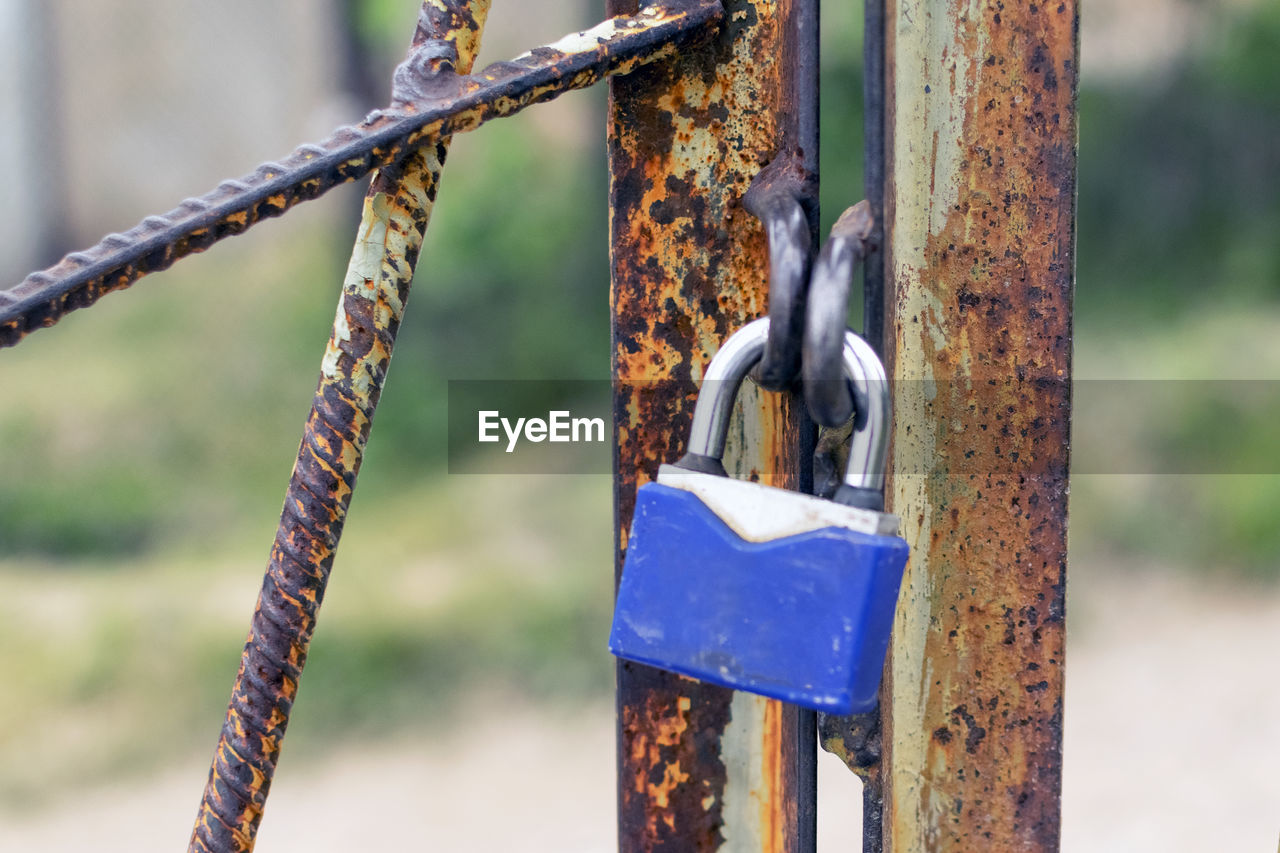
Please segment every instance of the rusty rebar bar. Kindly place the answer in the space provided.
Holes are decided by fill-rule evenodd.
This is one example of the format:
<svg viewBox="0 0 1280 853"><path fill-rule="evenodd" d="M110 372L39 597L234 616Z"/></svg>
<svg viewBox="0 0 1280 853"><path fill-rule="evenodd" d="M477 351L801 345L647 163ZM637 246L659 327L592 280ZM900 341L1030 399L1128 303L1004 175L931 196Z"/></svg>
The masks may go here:
<svg viewBox="0 0 1280 853"><path fill-rule="evenodd" d="M389 108L373 112L359 125L343 127L318 145L304 145L280 162L267 162L240 180L227 180L205 196L189 199L165 215L152 216L123 234L109 234L90 249L70 254L51 268L30 274L18 285L0 292L0 347L12 346L34 330L54 325L66 313L93 304L105 294L126 288L146 274L163 270L184 256L205 250L220 239L242 233L263 219L278 216L299 202L316 198L335 186L361 178L376 168L392 165L429 141L474 129L490 119L510 115L528 106L672 55L678 46L705 33L719 21L723 9L719 0L667 0L644 6L638 14L612 18L593 28L528 52L509 62L495 63L474 74L448 72L432 75L428 85L404 90Z"/></svg>
<svg viewBox="0 0 1280 853"><path fill-rule="evenodd" d="M193 853L245 853L252 850L328 578L409 291L415 265L435 197L449 137L441 137L412 152L397 165L379 170L371 182L311 410L285 499L283 511L189 847ZM490 0L425 0L409 58L396 72L396 91L398 98L456 65L465 74L474 61Z"/></svg>

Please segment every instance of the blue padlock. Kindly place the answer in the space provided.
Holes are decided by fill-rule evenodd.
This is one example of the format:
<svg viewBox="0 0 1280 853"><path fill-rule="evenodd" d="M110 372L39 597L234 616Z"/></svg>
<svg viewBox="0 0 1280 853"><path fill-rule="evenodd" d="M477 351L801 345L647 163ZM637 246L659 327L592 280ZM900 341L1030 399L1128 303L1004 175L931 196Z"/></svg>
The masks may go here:
<svg viewBox="0 0 1280 853"><path fill-rule="evenodd" d="M849 714L874 708L909 546L897 533L899 518L881 511L890 404L883 366L868 344L848 331L842 360L858 409L845 479L832 501L729 477L721 463L736 390L763 353L769 320L763 317L731 336L709 364L695 409L688 452L674 465L661 465L657 481L639 488L614 615L609 649L617 656L738 690L749 691L829 713Z"/></svg>

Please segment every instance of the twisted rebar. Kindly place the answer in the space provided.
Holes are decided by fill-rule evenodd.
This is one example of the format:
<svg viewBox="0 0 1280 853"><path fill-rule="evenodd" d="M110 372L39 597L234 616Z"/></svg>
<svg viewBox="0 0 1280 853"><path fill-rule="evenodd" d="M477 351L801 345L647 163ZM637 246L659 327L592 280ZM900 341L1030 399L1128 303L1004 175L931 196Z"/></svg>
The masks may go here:
<svg viewBox="0 0 1280 853"><path fill-rule="evenodd" d="M403 161L376 174L370 187L312 406L285 499L282 515L188 850L194 853L245 853L252 850L325 589L409 291L415 265L432 207L449 140L446 136L410 153ZM490 0L425 0L410 57L397 71L397 94L412 81L452 71L453 61L465 73L473 63Z"/></svg>
<svg viewBox="0 0 1280 853"><path fill-rule="evenodd" d="M302 146L280 162L267 162L240 180L227 180L207 195L187 200L165 215L148 217L124 234L109 234L92 248L70 254L50 268L30 274L19 284L0 293L0 347L13 345L36 329L53 325L67 312L91 305L107 293L125 288L146 274L165 269L184 256L205 250L218 240L241 233L262 220L282 214L297 203L316 198L335 186L361 178L372 170L399 162L408 152L453 133L471 130L493 118L510 115L529 105L671 55L677 46L717 22L722 12L719 0L669 0L644 7L635 16L611 18L597 27L525 53L511 61L492 64L474 75L450 70L425 76L414 72L414 62L431 64L438 48L417 41L415 55L398 72L392 106L374 112L358 125L343 127L319 144Z"/></svg>

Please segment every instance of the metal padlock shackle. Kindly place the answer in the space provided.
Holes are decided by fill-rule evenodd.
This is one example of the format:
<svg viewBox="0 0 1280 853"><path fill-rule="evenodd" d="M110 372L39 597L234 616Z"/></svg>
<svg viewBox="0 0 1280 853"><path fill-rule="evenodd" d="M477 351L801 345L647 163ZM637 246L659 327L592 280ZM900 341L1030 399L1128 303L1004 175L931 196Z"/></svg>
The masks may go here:
<svg viewBox="0 0 1280 853"><path fill-rule="evenodd" d="M891 404L884 366L869 345L851 330L845 336L842 358L843 372L853 392L857 414L844 481L832 499L840 503L876 510L882 509ZM734 403L742 381L761 358L768 338L769 317L753 321L731 336L712 359L706 370L695 408L687 451L676 465L683 468L727 476L722 462ZM707 382L716 383L708 390Z"/></svg>

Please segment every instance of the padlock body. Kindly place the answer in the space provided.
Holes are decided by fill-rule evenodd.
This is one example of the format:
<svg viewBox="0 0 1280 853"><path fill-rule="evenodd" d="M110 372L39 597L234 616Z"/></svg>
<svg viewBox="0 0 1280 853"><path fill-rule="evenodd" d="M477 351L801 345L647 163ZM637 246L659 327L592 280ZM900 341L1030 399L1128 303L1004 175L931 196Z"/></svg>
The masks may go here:
<svg viewBox="0 0 1280 853"><path fill-rule="evenodd" d="M822 711L844 714L868 711L874 707L908 547L902 538L829 525L790 534L744 528L756 519L788 518L822 503L813 497L716 477L739 493L744 487L761 492L754 512L728 513L686 489L651 482L639 489L615 611L609 648L615 655L728 687L761 694ZM734 497L736 505L752 499Z"/></svg>

